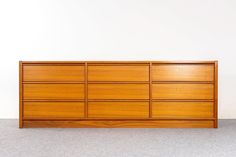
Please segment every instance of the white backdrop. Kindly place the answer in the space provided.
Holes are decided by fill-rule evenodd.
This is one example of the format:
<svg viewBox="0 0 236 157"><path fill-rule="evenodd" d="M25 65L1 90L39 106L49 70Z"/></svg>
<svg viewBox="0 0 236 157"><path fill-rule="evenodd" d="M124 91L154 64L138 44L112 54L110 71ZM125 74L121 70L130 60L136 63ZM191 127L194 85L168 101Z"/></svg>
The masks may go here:
<svg viewBox="0 0 236 157"><path fill-rule="evenodd" d="M236 59L236 1L232 0L120 0L0 0L0 97L0 118L18 118L18 61L21 60L215 60L219 60L219 118L236 118Z"/></svg>

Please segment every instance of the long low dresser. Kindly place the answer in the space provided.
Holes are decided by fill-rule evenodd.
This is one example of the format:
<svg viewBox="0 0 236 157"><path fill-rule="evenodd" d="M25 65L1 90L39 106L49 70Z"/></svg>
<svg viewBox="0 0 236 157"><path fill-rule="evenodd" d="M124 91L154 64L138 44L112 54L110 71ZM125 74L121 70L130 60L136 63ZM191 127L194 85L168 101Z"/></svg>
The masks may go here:
<svg viewBox="0 0 236 157"><path fill-rule="evenodd" d="M81 128L86 127L95 128L99 127L106 128L217 128L217 98L218 92L217 88L218 76L218 68L217 61L20 61L19 66L19 71L20 75L19 82L20 87L19 124L19 128L38 127L56 127L54 128L76 127Z"/></svg>

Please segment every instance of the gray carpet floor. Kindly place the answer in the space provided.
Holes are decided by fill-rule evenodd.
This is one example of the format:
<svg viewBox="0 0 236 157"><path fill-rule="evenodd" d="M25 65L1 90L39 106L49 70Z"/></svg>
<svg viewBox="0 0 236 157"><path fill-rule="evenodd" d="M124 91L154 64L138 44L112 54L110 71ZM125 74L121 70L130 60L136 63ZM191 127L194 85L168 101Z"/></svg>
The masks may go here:
<svg viewBox="0 0 236 157"><path fill-rule="evenodd" d="M0 120L0 157L236 157L236 120L220 120L218 129L137 129L89 129L85 128L81 129L18 129L18 120Z"/></svg>

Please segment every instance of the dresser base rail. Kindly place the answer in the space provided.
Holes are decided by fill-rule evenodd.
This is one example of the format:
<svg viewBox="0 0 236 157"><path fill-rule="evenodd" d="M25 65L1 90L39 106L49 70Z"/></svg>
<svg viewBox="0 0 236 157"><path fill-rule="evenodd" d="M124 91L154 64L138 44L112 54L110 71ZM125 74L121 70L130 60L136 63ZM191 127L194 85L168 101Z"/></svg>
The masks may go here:
<svg viewBox="0 0 236 157"><path fill-rule="evenodd" d="M29 121L31 120L27 120L23 121L23 128L217 128L216 121L217 120L141 120L143 121L137 120L88 120L68 121L63 121L55 120L51 121L43 120L37 120Z"/></svg>

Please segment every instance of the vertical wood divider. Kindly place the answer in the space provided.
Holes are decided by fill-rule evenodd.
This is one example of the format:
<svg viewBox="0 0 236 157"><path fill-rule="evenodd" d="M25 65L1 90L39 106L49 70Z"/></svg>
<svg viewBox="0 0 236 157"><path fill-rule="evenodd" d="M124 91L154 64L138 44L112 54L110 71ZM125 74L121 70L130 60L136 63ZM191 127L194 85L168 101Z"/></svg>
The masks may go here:
<svg viewBox="0 0 236 157"><path fill-rule="evenodd" d="M149 118L152 118L152 62L150 62L149 65Z"/></svg>
<svg viewBox="0 0 236 157"><path fill-rule="evenodd" d="M22 83L23 79L23 70L22 61L19 61L19 128L23 128L23 87Z"/></svg>
<svg viewBox="0 0 236 157"><path fill-rule="evenodd" d="M85 118L89 117L88 116L88 64L89 63L85 62L85 72L84 70L85 76L85 86L84 84L85 91L84 95L85 99Z"/></svg>
<svg viewBox="0 0 236 157"><path fill-rule="evenodd" d="M214 116L215 120L214 127L217 128L218 128L218 61L215 61L214 66Z"/></svg>

